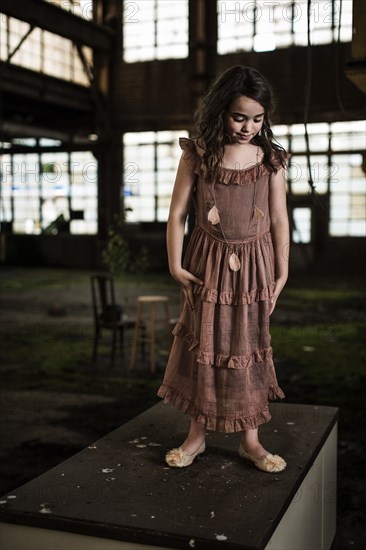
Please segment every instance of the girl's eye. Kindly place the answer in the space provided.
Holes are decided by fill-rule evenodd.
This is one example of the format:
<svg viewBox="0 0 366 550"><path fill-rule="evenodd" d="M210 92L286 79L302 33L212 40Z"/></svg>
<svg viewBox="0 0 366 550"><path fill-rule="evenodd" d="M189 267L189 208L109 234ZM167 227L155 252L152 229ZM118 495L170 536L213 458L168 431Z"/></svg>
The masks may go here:
<svg viewBox="0 0 366 550"><path fill-rule="evenodd" d="M234 121L239 122L244 122L244 118L240 117L233 117ZM263 120L261 119L253 119L255 123L259 123Z"/></svg>

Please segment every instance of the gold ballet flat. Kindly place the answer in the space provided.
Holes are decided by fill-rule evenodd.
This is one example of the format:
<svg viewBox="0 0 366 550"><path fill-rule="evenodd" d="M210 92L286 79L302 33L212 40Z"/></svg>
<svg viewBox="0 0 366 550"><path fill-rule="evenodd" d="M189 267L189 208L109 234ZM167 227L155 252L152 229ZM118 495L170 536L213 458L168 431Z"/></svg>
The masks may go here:
<svg viewBox="0 0 366 550"><path fill-rule="evenodd" d="M203 441L201 445L195 453L191 454L186 453L181 447L172 449L166 454L165 459L168 465L172 467L179 467L179 468L188 466L192 464L197 455L202 454L205 450L205 441Z"/></svg>
<svg viewBox="0 0 366 550"><path fill-rule="evenodd" d="M239 453L240 457L247 459L253 462L257 468L265 472L274 473L280 472L286 468L286 464L285 460L281 457L277 455L273 455L270 453L259 458L254 457L245 451L241 443L239 449Z"/></svg>

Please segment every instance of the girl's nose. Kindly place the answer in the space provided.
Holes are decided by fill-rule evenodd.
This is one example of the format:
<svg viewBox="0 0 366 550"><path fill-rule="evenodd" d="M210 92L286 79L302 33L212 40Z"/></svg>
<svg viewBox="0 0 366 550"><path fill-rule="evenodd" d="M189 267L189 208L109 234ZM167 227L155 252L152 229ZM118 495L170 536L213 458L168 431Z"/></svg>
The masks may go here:
<svg viewBox="0 0 366 550"><path fill-rule="evenodd" d="M250 132L250 128L251 126L250 121L244 121L242 127L242 131L250 133L248 132Z"/></svg>

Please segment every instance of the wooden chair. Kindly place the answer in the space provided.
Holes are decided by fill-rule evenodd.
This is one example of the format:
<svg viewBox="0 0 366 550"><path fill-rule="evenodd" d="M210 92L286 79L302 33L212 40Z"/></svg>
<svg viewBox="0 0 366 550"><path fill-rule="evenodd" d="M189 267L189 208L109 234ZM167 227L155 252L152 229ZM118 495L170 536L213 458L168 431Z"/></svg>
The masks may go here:
<svg viewBox="0 0 366 550"><path fill-rule="evenodd" d="M95 363L97 358L98 346L99 341L102 335L102 330L104 329L112 331L112 341L110 362L112 367L114 367L117 337L118 332L120 339L120 345L123 351L124 339L124 330L134 328L135 324L134 320L130 320L127 314L125 314L122 306L116 303L113 277L109 275L95 275L91 277L91 285L94 320L94 333L93 356L93 362Z"/></svg>

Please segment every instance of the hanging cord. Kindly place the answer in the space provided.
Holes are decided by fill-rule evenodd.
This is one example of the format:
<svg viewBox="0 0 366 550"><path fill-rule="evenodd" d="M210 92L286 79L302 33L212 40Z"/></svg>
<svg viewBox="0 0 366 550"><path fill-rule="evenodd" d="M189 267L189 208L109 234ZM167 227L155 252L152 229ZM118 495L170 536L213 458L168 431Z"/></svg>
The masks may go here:
<svg viewBox="0 0 366 550"><path fill-rule="evenodd" d="M6 214L5 203L3 195L3 154L2 152L3 148L5 139L4 116L3 93L2 89L0 92L0 155L0 263L3 263L6 259L6 238L5 233L3 230L6 225Z"/></svg>
<svg viewBox="0 0 366 550"><path fill-rule="evenodd" d="M0 90L0 214L1 212L0 219L0 230L2 230L2 222L6 222L6 214L3 195L3 166L2 162L3 158L3 153L5 138L5 132L4 113L3 90Z"/></svg>
<svg viewBox="0 0 366 550"><path fill-rule="evenodd" d="M312 80L312 53L311 49L310 28L310 20L311 4L311 0L307 0L307 61L306 84L305 96L304 115L304 128L305 132L306 154L307 164L308 178L308 182L311 190L311 194L314 196L316 192L314 182L312 177L311 168L310 148L310 144L308 130L307 126L309 109L310 105L311 92Z"/></svg>
<svg viewBox="0 0 366 550"><path fill-rule="evenodd" d="M341 29L342 7L342 0L340 0L338 28L335 57L335 74L336 96L339 107L343 115L349 114L345 110L341 96L340 89L340 72L339 68L340 58L340 43Z"/></svg>

